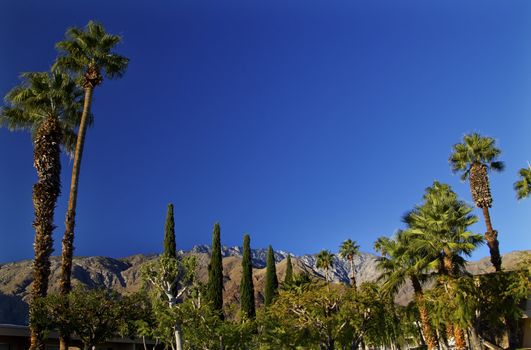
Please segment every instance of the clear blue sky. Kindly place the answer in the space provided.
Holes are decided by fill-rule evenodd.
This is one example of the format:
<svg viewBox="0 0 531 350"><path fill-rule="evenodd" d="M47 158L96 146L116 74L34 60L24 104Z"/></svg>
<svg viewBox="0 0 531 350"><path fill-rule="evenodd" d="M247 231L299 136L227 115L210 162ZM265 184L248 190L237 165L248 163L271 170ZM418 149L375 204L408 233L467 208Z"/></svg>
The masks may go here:
<svg viewBox="0 0 531 350"><path fill-rule="evenodd" d="M424 189L436 179L451 184L464 200L471 202L468 186L451 173L447 160L452 146L466 133L474 131L497 138L507 170L491 177L494 202L491 214L502 252L531 248L531 199L517 203L512 187L517 171L531 159L531 1L285 1L99 1L33 1L5 0L0 3L0 95L17 85L19 72L48 70L55 57L54 42L61 40L67 26L84 26L90 18L101 21L109 32L122 34L125 42L117 50L132 59L124 79L106 82L96 90L93 108L96 123L88 133L81 174L76 236L76 254L120 257L136 253L149 253L161 251L166 204L174 202L178 246L185 249L210 241L213 222L220 220L224 245L240 245L243 232L251 233L253 247L272 246L300 254L326 249L336 251L339 243L349 237L359 242L363 251L371 252L374 240L401 227L400 216L420 200ZM0 129L0 262L31 258L33 242L31 188L37 177L32 166L32 147L28 133L11 133ZM55 254L59 254L72 162L64 158L63 193L56 210ZM489 254L485 246L476 252L475 259ZM481 233L485 231L482 220L472 228Z"/></svg>

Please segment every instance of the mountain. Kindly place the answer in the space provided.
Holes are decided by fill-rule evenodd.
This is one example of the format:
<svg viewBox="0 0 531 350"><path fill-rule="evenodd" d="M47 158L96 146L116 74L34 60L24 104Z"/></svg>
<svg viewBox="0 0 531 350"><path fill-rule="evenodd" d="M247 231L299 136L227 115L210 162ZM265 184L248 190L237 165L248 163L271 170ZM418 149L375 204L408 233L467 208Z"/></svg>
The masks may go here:
<svg viewBox="0 0 531 350"><path fill-rule="evenodd" d="M102 287L109 288L125 294L137 291L143 286L140 274L141 265L157 257L153 255L144 255L140 254L118 259L103 257L75 257L73 263L72 281L74 285L83 285L89 288ZM27 324L27 306L31 281L31 260L24 260L0 265L0 323ZM239 300L239 284L241 276L241 267L242 247L222 247L224 278L224 303L233 303ZM354 259L355 270L358 283L377 280L379 273L376 266L376 255L362 253ZM265 283L265 270L267 249L252 249L253 274L257 303L263 303L262 291ZM324 273L315 267L316 255L309 254L297 257L292 255L292 261L295 273L306 272L314 279L324 279ZM190 252L179 252L183 254L193 254L198 258L198 276L200 280L206 282L208 274L207 268L209 260L210 246L195 246ZM333 282L348 283L349 262L335 256L331 275ZM525 259L529 259L531 251L516 251L503 256L504 268L510 270L515 268ZM58 292L60 269L60 257L52 257L51 262L51 271L50 292ZM471 273L478 274L492 271L488 257L475 262L470 262L467 268ZM275 251L279 281L283 280L286 268L286 258L290 253L282 251ZM411 299L412 288L407 284L397 295L396 301L404 305Z"/></svg>

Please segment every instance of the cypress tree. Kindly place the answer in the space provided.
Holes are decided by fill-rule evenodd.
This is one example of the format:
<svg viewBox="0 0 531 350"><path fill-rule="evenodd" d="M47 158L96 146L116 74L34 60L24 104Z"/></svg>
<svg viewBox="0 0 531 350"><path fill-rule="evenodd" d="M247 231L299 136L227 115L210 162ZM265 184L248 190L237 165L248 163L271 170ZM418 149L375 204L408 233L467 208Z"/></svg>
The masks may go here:
<svg viewBox="0 0 531 350"><path fill-rule="evenodd" d="M242 315L250 319L254 319L256 315L255 307L254 290L252 275L251 248L250 250L250 238L248 234L245 234L243 241L243 249L242 270L242 274L240 288L240 306Z"/></svg>
<svg viewBox="0 0 531 350"><path fill-rule="evenodd" d="M223 319L223 272L222 259L220 235L220 227L219 223L215 223L212 236L212 248L211 259L208 268L209 275L207 288L207 296L212 305L214 311L218 313L221 319Z"/></svg>
<svg viewBox="0 0 531 350"><path fill-rule="evenodd" d="M266 280L264 296L264 302L266 307L271 304L273 300L277 293L278 287L278 279L276 273L275 259L273 250L271 245L269 245L267 258L266 265Z"/></svg>
<svg viewBox="0 0 531 350"><path fill-rule="evenodd" d="M177 256L176 249L175 230L174 217L173 204L169 204L168 206L166 219L165 226L164 249L163 254L169 257L176 258Z"/></svg>
<svg viewBox="0 0 531 350"><path fill-rule="evenodd" d="M291 255L288 255L287 257L286 272L284 280L284 284L286 285L290 285L293 281L293 268L291 260Z"/></svg>

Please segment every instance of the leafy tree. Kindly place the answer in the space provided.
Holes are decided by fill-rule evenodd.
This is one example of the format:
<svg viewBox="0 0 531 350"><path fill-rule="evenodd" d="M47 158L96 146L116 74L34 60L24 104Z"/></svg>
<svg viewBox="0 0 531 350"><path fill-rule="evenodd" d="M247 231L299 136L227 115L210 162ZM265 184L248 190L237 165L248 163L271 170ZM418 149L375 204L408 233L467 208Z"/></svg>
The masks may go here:
<svg viewBox="0 0 531 350"><path fill-rule="evenodd" d="M72 140L75 135L73 130L79 121L80 101L80 92L66 74L39 72L22 74L22 83L11 90L5 97L7 105L0 110L0 127L5 125L11 130L27 130L31 131L34 147L34 165L36 169L38 178L37 182L33 187L33 195L35 240L34 245L35 258L33 264L33 281L31 289L32 302L46 295L48 287L48 280L50 273L50 263L49 258L53 250L54 212L61 185L60 180L61 165L60 158L60 148L61 144L69 152L72 148ZM43 349L42 336L41 332L30 324L31 337L31 349ZM30 314L33 309L30 304Z"/></svg>
<svg viewBox="0 0 531 350"><path fill-rule="evenodd" d="M289 284L285 284L283 289L294 292L301 294L309 290L312 285L312 280L308 272L301 272L301 273L297 273L293 275L292 282Z"/></svg>
<svg viewBox="0 0 531 350"><path fill-rule="evenodd" d="M177 350L182 350L182 324L178 316L184 298L190 291L190 287L195 279L196 261L195 257L191 256L175 259L164 254L157 259L143 266L142 274L144 280L152 287L152 300L154 312L157 322L155 334L159 338L166 344L170 345Z"/></svg>
<svg viewBox="0 0 531 350"><path fill-rule="evenodd" d="M318 253L316 261L316 267L325 271L325 279L328 285L329 281L329 271L333 264L333 259L334 255L329 251L327 250L323 250Z"/></svg>
<svg viewBox="0 0 531 350"><path fill-rule="evenodd" d="M284 279L284 285L290 285L293 281L293 268L290 254L288 254L286 264L286 271Z"/></svg>
<svg viewBox="0 0 531 350"><path fill-rule="evenodd" d="M269 306L278 292L278 279L276 274L276 270L274 252L271 245L269 245L267 258L266 265L266 276L264 298L264 302L265 306Z"/></svg>
<svg viewBox="0 0 531 350"><path fill-rule="evenodd" d="M278 298L263 314L259 314L258 321L259 325L261 342L267 344L264 349L276 349L280 348L291 349L307 348L312 349L317 348L330 350L338 348L343 349L355 349L359 347L363 339L369 346L377 346L395 344L402 342L401 333L406 330L399 327L399 323L391 316L395 315L394 304L382 295L375 284L362 284L357 292L351 288L346 288L341 285L334 285L326 288L321 284L312 284L310 288L302 292L294 290L280 291Z"/></svg>
<svg viewBox="0 0 531 350"><path fill-rule="evenodd" d="M84 102L79 129L77 136L75 147L69 198L65 223L65 231L62 243L62 256L60 290L62 294L67 294L71 288L71 277L76 207L80 169L85 139L86 130L90 120L93 90L103 82L103 75L110 79L121 77L125 72L129 59L113 52L114 47L122 41L120 36L107 33L102 25L90 20L84 29L72 27L66 31L65 40L61 41L56 44L59 55L53 67L54 70L63 71L73 74L78 84L84 91ZM61 348L66 350L67 346L66 336L61 335Z"/></svg>
<svg viewBox="0 0 531 350"><path fill-rule="evenodd" d="M246 234L243 239L243 246L242 269L242 274L240 286L240 306L243 319L247 319L251 320L255 318L256 314L255 308L254 289L252 271L251 251L250 244L250 236Z"/></svg>
<svg viewBox="0 0 531 350"><path fill-rule="evenodd" d="M520 200L529 197L531 193L531 164L527 169L523 168L519 170L519 179L514 185L514 190L515 190L517 194L517 198Z"/></svg>
<svg viewBox="0 0 531 350"><path fill-rule="evenodd" d="M223 310L223 271L222 258L220 234L220 226L218 222L214 226L212 237L212 250L211 259L208 268L209 275L208 282L208 288L207 293L208 299L214 311L218 313L220 318L224 319Z"/></svg>
<svg viewBox="0 0 531 350"><path fill-rule="evenodd" d="M351 282L351 286L356 290L356 282L354 266L354 262L353 260L356 255L359 255L359 245L356 244L356 242L351 240L352 239L348 239L342 243L340 247L339 253L340 257L349 261L350 265L350 271L349 275Z"/></svg>
<svg viewBox="0 0 531 350"><path fill-rule="evenodd" d="M175 231L174 215L173 204L169 204L167 210L166 220L165 225L164 248L164 254L169 257L173 258L177 258Z"/></svg>
<svg viewBox="0 0 531 350"><path fill-rule="evenodd" d="M31 315L33 322L40 324L42 328L50 331L56 329L75 333L82 343L85 350L94 349L98 345L119 334L130 335L128 331L128 323L140 314L138 306L133 297L123 297L113 291L101 289L88 290L81 288L76 288L67 296L54 294L39 300L37 312Z"/></svg>
<svg viewBox="0 0 531 350"><path fill-rule="evenodd" d="M485 237L489 247L491 257L491 261L497 272L501 270L502 261L499 249L499 243L497 238L498 232L493 229L490 218L489 209L492 205L492 199L489 182L488 171L502 171L505 164L497 159L502 152L496 147L494 138L488 137L484 137L475 132L464 136L462 143L455 144L449 160L453 171L462 173L461 180L469 180L471 193L474 201L477 207L482 209L487 229Z"/></svg>

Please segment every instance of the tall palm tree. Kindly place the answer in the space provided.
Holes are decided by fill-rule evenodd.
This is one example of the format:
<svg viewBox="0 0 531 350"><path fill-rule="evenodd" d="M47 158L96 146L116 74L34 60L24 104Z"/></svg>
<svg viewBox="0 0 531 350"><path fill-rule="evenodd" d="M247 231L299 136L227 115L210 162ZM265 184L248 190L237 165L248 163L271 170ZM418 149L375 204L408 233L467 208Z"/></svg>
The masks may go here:
<svg viewBox="0 0 531 350"><path fill-rule="evenodd" d="M411 249L409 232L407 231L398 231L393 238L383 237L378 238L374 245L374 249L383 255L377 259L377 268L383 272L379 279L384 281L383 287L385 291L394 296L403 285L409 280L413 286L415 298L417 304L424 337L429 350L438 349L438 344L434 329L432 328L429 317L429 313L424 300L424 294L421 283L428 278L429 262L427 256Z"/></svg>
<svg viewBox="0 0 531 350"><path fill-rule="evenodd" d="M353 260L356 255L359 255L359 245L356 244L356 242L350 239L346 239L340 246L339 254L341 258L349 260L350 266L350 272L349 276L351 281L351 286L356 290L356 280L355 275L354 264Z"/></svg>
<svg viewBox="0 0 531 350"><path fill-rule="evenodd" d="M102 83L104 75L110 79L121 77L125 72L129 59L112 52L113 48L122 41L120 36L108 34L101 24L91 21L84 29L74 28L69 28L66 33L66 39L57 43L56 47L60 53L52 69L72 73L80 86L84 89L84 105L75 149L69 200L66 218L65 234L63 240L61 287L62 292L68 292L71 288L70 280L74 233L76 204L78 188L79 175L88 118L92 102L93 90Z"/></svg>
<svg viewBox="0 0 531 350"><path fill-rule="evenodd" d="M451 278L457 278L460 271L465 264L462 255L470 256L473 250L483 243L482 236L468 231L468 227L477 222L477 217L471 213L473 209L464 202L459 200L457 196L448 185L435 181L432 186L427 188L424 197L424 202L422 206L418 206L406 216L405 221L409 224L412 237L410 244L411 249L421 252L432 260L428 266L438 266L441 273ZM457 349L465 349L465 339L463 329L454 324L452 329Z"/></svg>
<svg viewBox="0 0 531 350"><path fill-rule="evenodd" d="M33 187L33 195L35 240L34 244L33 281L31 289L30 317L33 312L34 300L46 296L50 271L50 256L53 250L53 243L52 234L55 227L53 223L55 207L60 191L60 174L61 170L60 155L60 148L62 144L67 151L72 151L75 138L73 130L78 124L81 110L80 98L82 94L73 81L65 74L43 72L22 74L22 83L11 90L5 97L7 105L0 110L0 126L5 125L11 130L29 130L32 135L34 147L34 165L39 179ZM42 330L30 323L31 339L31 349L44 349Z"/></svg>
<svg viewBox="0 0 531 350"><path fill-rule="evenodd" d="M129 59L112 51L122 41L120 36L107 33L102 25L93 21L89 21L86 27L82 29L73 27L68 29L65 35L65 40L61 41L56 44L59 55L52 69L67 72L73 74L77 82L84 90L84 105L77 137L73 164L69 198L65 222L65 230L62 242L61 276L60 283L60 293L65 296L71 289L71 277L76 207L80 169L86 133L94 89L102 83L104 75L110 79L122 77L128 65ZM67 350L66 337L60 336L60 350Z"/></svg>
<svg viewBox="0 0 531 350"><path fill-rule="evenodd" d="M519 175L520 177L518 181L514 183L514 188L517 193L517 198L520 200L529 197L531 194L531 164L530 164L527 169L523 168L519 170Z"/></svg>
<svg viewBox="0 0 531 350"><path fill-rule="evenodd" d="M484 137L475 132L464 136L462 143L454 144L453 151L449 159L453 172L462 172L461 180L469 180L471 193L476 206L482 210L487 230L485 236L490 252L491 261L496 271L501 271L501 265L502 263L497 236L497 231L493 229L490 217L489 209L492 205L492 199L489 182L488 171L502 171L504 168L504 162L497 160L502 151L496 147L494 138L488 137Z"/></svg>
<svg viewBox="0 0 531 350"><path fill-rule="evenodd" d="M329 251L327 250L323 250L318 253L316 260L316 267L324 270L325 274L325 278L328 288L329 286L329 271L330 269L333 265L333 259L334 255Z"/></svg>

